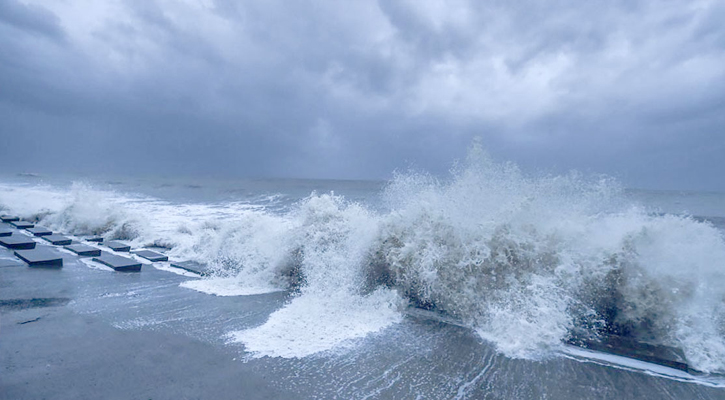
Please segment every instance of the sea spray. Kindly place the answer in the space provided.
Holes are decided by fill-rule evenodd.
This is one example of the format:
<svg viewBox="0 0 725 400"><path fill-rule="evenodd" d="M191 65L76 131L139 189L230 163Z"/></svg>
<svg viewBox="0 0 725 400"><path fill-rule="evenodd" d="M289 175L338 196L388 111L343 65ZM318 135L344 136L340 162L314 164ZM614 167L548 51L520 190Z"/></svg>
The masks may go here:
<svg viewBox="0 0 725 400"><path fill-rule="evenodd" d="M245 344L247 350L258 356L302 357L352 344L356 340L398 322L402 317L399 311L403 303L395 291L385 288L379 288L371 293L360 294L370 247L378 235L378 217L360 205L345 202L343 198L329 194L318 195L313 194L302 202L292 216L297 225L289 232L296 247L295 251L296 269L302 283L297 296L281 309L272 314L267 322L261 326L253 329L232 333L232 339Z"/></svg>
<svg viewBox="0 0 725 400"><path fill-rule="evenodd" d="M589 181L577 175L529 178L509 164L494 164L484 154L453 173L451 181L442 183L425 175L407 174L395 178L386 193L391 211L381 222L381 234L373 265L387 267L388 282L416 304L452 316L472 327L509 357L544 358L573 333L626 335L642 341L682 347L693 367L705 371L723 371L723 316L725 244L721 233L710 224L698 222L687 216L656 215L622 201L621 187L607 178Z"/></svg>
<svg viewBox="0 0 725 400"><path fill-rule="evenodd" d="M570 287L561 281L574 279L580 266L559 250L566 246L562 231L580 228L603 203L607 207L616 190L603 181L586 186L576 175L533 180L524 177L514 164L494 164L484 153L474 154L465 166L455 171L452 181L443 183L415 174L397 176L385 193L391 211L383 223L379 255L390 269L394 285L418 303L448 314L472 326L484 337L496 343L500 350L511 356L530 357L548 353L549 347L558 345L574 323L569 313L574 301Z"/></svg>
<svg viewBox="0 0 725 400"><path fill-rule="evenodd" d="M292 282L299 275L291 272L295 266L295 244L290 233L295 226L294 220L260 210L238 209L234 216L224 217L187 224L184 244L174 248L171 252L175 256L207 263L213 267L214 275L211 282L190 282L184 286L215 294L234 295L244 295L264 293L288 289L293 286Z"/></svg>
<svg viewBox="0 0 725 400"><path fill-rule="evenodd" d="M249 202L181 203L77 185L69 189L46 186L5 185L0 192L0 203L5 210L75 234L100 233L107 237L125 237L136 246L163 245L171 257L208 263L216 268L216 276L201 282L204 291L221 294L254 294L289 289L291 301L258 327L229 334L257 356L301 357L321 351L348 346L399 321L406 304L429 309L465 324L509 357L540 358L556 354L559 346L572 335L619 334L650 343L681 347L693 368L713 372L725 372L725 238L711 223L682 215L660 215L626 199L620 186L610 179L575 175L531 177L509 163L497 163L476 149L446 180L415 172L397 174L382 193L383 207L375 209L331 193L314 193L282 209L273 211ZM310 335L290 330L293 325Z"/></svg>
<svg viewBox="0 0 725 400"><path fill-rule="evenodd" d="M117 196L110 197L104 192L95 190L87 184L79 183L73 183L65 203L59 210L42 219L42 222L60 231L80 235L102 235L109 239L132 240L142 235L145 228L144 223L145 216L139 213L132 213L125 205L129 199Z"/></svg>

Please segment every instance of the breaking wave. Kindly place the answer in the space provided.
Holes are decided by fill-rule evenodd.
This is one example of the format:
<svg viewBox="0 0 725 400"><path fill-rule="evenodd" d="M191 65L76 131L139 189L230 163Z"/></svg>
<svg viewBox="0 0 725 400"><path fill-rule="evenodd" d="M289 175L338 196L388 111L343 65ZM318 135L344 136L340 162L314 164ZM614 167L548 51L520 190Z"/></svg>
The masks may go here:
<svg viewBox="0 0 725 400"><path fill-rule="evenodd" d="M725 372L725 238L713 224L688 216L655 214L626 200L621 187L609 178L589 179L576 174L530 178L513 165L495 163L477 149L444 181L421 173L398 174L382 193L384 206L377 209L334 195L312 193L285 212L273 212L261 205L242 202L182 204L147 197L96 190L85 184L74 184L68 191L46 186L5 186L0 189L0 207L70 234L100 234L108 238L129 240L136 246L163 246L172 258L204 262L214 266L217 275L204 282L212 290L216 279L228 292L230 283L245 294L288 289L294 294L289 303L258 328L230 333L230 340L242 342L256 356L300 357L344 346L398 322L408 305L429 309L466 324L508 357L539 358L552 354L573 335L619 334L650 343L681 347L691 365L704 372Z"/></svg>

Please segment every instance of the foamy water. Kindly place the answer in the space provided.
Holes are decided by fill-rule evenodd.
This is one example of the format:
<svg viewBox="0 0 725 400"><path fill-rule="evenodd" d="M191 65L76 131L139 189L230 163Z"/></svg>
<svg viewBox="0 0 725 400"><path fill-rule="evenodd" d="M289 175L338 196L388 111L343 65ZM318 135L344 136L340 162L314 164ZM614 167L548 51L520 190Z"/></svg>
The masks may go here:
<svg viewBox="0 0 725 400"><path fill-rule="evenodd" d="M330 193L312 193L281 211L253 201L185 202L93 188L86 184L63 186L18 184L0 184L0 204L5 212L36 220L54 230L78 235L100 234L109 239L123 239L135 246L162 246L172 259L204 262L215 268L213 277L186 281L184 287L216 295L254 295L289 289L293 294L290 301L261 325L247 330L229 332L228 340L239 342L255 357L300 357L355 345L355 341L399 323L408 304L428 308L461 322L495 345L499 352L513 358L545 358L557 353L570 334L612 332L683 349L691 366L705 372L725 372L725 238L718 228L685 215L662 215L629 200L615 181L570 175L533 178L521 173L514 165L494 163L482 154L475 154L445 181L417 173L399 174L380 195L384 207L373 207Z"/></svg>
<svg viewBox="0 0 725 400"><path fill-rule="evenodd" d="M356 339L361 339L372 333L381 331L387 327L402 320L402 315L398 310L401 305L399 297L393 292L384 290L362 297L343 292L323 295L304 295L295 298L283 308L273 313L267 322L256 328L230 333L230 341L242 343L256 357L303 357L333 349L337 350L354 345Z"/></svg>

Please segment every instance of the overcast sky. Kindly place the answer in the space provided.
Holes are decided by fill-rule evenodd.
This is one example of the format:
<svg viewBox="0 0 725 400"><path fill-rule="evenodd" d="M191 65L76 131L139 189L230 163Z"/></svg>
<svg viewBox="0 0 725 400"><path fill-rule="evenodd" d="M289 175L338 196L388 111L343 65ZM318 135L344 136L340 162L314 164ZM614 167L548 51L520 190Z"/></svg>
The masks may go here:
<svg viewBox="0 0 725 400"><path fill-rule="evenodd" d="M603 173L617 177L631 187L725 190L725 1L384 1L341 1L85 0L0 0L0 168L7 171L132 173L335 178L387 178L396 169L414 168L444 174L456 159L462 159L473 137L479 136L494 159L515 161L526 171Z"/></svg>

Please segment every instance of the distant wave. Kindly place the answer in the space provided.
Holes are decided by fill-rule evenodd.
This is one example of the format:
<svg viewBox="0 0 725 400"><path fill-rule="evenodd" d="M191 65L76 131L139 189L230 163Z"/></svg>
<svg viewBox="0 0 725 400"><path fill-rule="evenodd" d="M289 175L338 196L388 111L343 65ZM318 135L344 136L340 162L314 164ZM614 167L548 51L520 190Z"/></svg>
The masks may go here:
<svg viewBox="0 0 725 400"><path fill-rule="evenodd" d="M531 179L513 165L493 163L484 153L475 151L447 182L419 173L398 174L382 193L386 211L377 211L332 194L312 194L284 213L273 213L260 204L237 202L210 204L175 204L166 200L96 190L80 183L67 190L46 186L3 186L0 191L0 205L7 211L37 220L57 230L78 234L100 234L108 238L129 240L136 246L154 245L166 247L171 257L209 263L215 267L217 277L210 278L207 289L219 278L227 291L231 282L251 293L288 289L296 293L290 303L272 315L267 323L252 330L230 333L230 339L244 343L249 351L260 356L300 357L344 345L400 321L402 309L410 304L444 314L470 327L508 357L539 358L553 354L572 334L616 333L647 342L682 347L691 365L704 372L725 372L725 238L710 221L684 216L653 214L626 201L618 184L608 179L589 180L575 174Z"/></svg>

